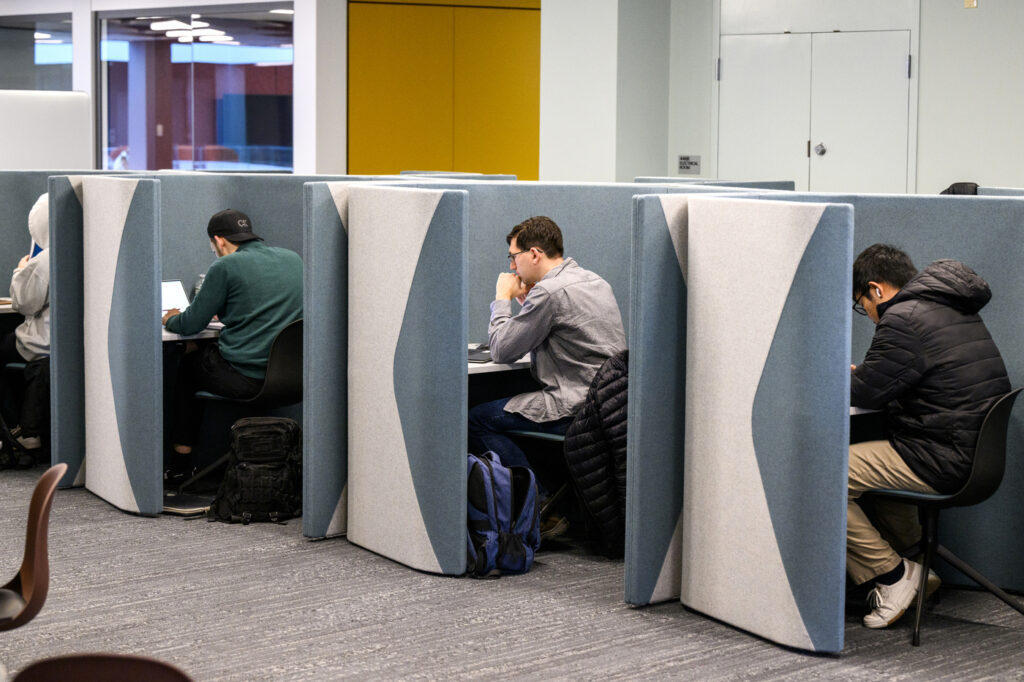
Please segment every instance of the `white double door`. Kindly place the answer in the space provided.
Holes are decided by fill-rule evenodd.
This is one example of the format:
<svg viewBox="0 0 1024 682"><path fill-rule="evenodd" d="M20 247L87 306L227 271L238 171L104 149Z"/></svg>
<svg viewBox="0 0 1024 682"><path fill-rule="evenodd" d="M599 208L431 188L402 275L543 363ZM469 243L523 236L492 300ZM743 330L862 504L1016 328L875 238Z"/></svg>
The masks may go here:
<svg viewBox="0 0 1024 682"><path fill-rule="evenodd" d="M798 190L830 192L857 192L904 193L908 191L909 77L910 31L903 31L823 33L722 36L720 41L719 140L718 177L738 180L793 179Z"/></svg>

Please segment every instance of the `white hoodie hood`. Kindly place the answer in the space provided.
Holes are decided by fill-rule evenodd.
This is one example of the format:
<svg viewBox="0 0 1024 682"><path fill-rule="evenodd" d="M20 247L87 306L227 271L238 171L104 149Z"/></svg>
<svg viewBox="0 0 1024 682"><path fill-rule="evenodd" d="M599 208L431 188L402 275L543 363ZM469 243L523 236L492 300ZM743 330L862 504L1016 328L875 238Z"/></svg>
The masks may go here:
<svg viewBox="0 0 1024 682"><path fill-rule="evenodd" d="M28 223L29 231L33 240L43 249L48 248L49 236L49 214L48 193L44 193L37 200L30 211L28 218Z"/></svg>

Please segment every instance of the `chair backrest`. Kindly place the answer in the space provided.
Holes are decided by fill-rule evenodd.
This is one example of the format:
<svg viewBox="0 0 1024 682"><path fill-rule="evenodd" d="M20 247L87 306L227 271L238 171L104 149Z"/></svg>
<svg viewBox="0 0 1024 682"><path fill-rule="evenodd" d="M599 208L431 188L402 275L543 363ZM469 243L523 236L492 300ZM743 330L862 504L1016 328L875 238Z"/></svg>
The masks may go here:
<svg viewBox="0 0 1024 682"><path fill-rule="evenodd" d="M1018 388L1001 397L989 410L982 424L977 440L971 473L963 488L948 499L948 506L966 506L980 503L992 495L998 488L1004 475L1007 434L1009 419L1015 400L1022 389Z"/></svg>
<svg viewBox="0 0 1024 682"><path fill-rule="evenodd" d="M61 682L72 680L115 682L141 680L149 682L191 682L192 678L173 665L152 658L131 655L90 653L92 654L77 654L55 657L34 662L25 668L14 678L14 682Z"/></svg>
<svg viewBox="0 0 1024 682"><path fill-rule="evenodd" d="M47 470L37 482L30 501L23 561L18 574L3 587L19 593L25 602L25 606L20 613L11 620L0 622L0 631L17 628L31 620L41 609L46 599L49 581L48 548L48 534L49 518L54 494L57 486L67 469L67 465L61 462Z"/></svg>
<svg viewBox="0 0 1024 682"><path fill-rule="evenodd" d="M280 330L272 343L268 359L266 375L260 391L253 399L247 402L258 403L265 406L282 406L297 403L302 400L303 345L303 320L299 319L290 323Z"/></svg>

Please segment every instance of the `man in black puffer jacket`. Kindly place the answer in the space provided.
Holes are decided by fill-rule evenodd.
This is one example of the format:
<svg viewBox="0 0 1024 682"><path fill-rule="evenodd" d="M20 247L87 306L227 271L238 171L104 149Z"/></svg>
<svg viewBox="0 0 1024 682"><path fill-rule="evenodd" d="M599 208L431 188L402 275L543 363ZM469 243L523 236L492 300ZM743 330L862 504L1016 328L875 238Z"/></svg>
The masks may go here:
<svg viewBox="0 0 1024 682"><path fill-rule="evenodd" d="M869 317L878 326L863 362L852 369L851 406L883 410L887 417L888 439L850 445L847 556L847 571L856 584L876 581L869 602L874 610L863 619L866 627L883 628L896 621L915 598L922 566L900 557L867 518L855 500L866 490L884 488L948 494L958 491L970 474L976 439L985 415L997 399L1011 390L1002 358L978 312L992 297L987 283L968 267L955 260L938 260L918 274L908 255L892 246L875 244L858 255L853 267L854 310ZM915 509L905 504L880 507L878 521L892 537L911 546L921 536Z"/></svg>

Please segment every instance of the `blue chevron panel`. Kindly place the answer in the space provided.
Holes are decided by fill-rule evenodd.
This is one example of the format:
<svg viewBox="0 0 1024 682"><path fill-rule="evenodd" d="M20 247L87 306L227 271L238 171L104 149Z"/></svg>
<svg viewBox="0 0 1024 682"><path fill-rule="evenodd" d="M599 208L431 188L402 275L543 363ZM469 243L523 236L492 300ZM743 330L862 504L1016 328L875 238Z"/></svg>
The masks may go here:
<svg viewBox="0 0 1024 682"><path fill-rule="evenodd" d="M357 186L349 189L348 222L350 252L360 254L349 262L349 480L348 539L353 542L419 570L455 575L465 572L466 461L465 456L467 396L466 357L466 260L465 193L456 191Z"/></svg>
<svg viewBox="0 0 1024 682"><path fill-rule="evenodd" d="M348 335L348 239L345 221L347 217L347 185L343 183L317 183L306 183L304 190L304 309L306 313L304 325L303 433L304 453L303 482L303 535L316 538L345 533L347 526L347 503L345 492L348 476L347 418L348 400L347 359Z"/></svg>
<svg viewBox="0 0 1024 682"><path fill-rule="evenodd" d="M155 265L159 258L159 181L94 177L83 180L83 301L90 314L84 317L85 405L86 487L120 509L141 514L157 514L162 508L162 450L160 440L152 438L152 425L161 423L161 355L159 329L153 320L159 309L159 281Z"/></svg>
<svg viewBox="0 0 1024 682"><path fill-rule="evenodd" d="M851 268L853 210L848 206L691 197L688 205L686 415L681 601L689 607L782 644L815 651L834 652L842 650L848 417L849 281L834 276Z"/></svg>

